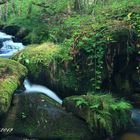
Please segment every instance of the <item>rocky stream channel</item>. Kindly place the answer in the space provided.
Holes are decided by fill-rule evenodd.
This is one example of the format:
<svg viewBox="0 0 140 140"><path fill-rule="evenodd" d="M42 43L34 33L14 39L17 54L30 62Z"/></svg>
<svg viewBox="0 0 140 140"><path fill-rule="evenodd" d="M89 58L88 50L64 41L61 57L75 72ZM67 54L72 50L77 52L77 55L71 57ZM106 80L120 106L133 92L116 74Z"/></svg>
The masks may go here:
<svg viewBox="0 0 140 140"><path fill-rule="evenodd" d="M29 140L27 139L36 140L42 139L45 140L92 140L92 134L84 121L70 113L66 112L62 105L62 101L54 92L43 86L30 83L28 80L25 80L21 88L15 92L14 96L13 96L9 111L1 118L0 123L0 128L6 128L6 130L1 130L0 135L0 140ZM24 49L26 47L22 43L14 42L12 41L13 36L8 35L4 33L0 32L0 58L8 58L20 50ZM127 132L117 136L111 139L111 138L105 139L108 140L140 140L140 109L135 108L131 111L132 113L132 118L134 125Z"/></svg>

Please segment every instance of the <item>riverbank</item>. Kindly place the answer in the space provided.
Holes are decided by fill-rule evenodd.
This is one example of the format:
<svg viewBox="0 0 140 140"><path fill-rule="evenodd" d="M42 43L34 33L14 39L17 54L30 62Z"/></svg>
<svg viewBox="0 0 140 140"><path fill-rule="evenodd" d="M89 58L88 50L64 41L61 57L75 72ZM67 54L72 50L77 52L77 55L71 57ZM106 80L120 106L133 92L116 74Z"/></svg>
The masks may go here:
<svg viewBox="0 0 140 140"><path fill-rule="evenodd" d="M13 105L11 106L8 104L9 111L4 118L4 127L14 127L13 135L22 135L30 138L45 139L44 138L82 140L83 138L92 139L101 139L104 137L111 137L117 135L116 139L124 140L130 138L133 133L133 140L135 137L139 138L139 126L135 126L139 123L139 110L132 109L133 128L129 131L129 125L131 122L130 113L132 106L123 99L129 99L135 105L140 103L140 27L140 8L138 0L131 1L125 0L116 2L112 0L108 2L89 5L83 6L83 3L78 7L73 3L62 2L61 0L55 4L49 1L49 8L46 3L43 4L34 0L29 3L14 1L17 12L13 11L13 3L8 2L10 8L8 9L9 15L4 14L5 17L3 22L4 26L1 26L2 31L14 36L14 42L6 45L5 51L2 50L5 44L2 40L0 54L5 56L4 52L8 50L10 53L13 49L20 50L19 46L14 46L17 41L21 41L25 44L32 44L20 48L23 49L9 58L17 61L17 65L24 65L28 70L27 78L40 87L46 86L54 91L60 97L64 99L63 108L48 98L39 93L27 95L23 93L12 97ZM7 76L12 71L6 68L5 72ZM0 76L0 83L3 76L3 67ZM30 90L34 87L29 84L28 86ZM122 133L128 136L118 136ZM21 11L19 6L24 7ZM69 130L69 136L66 131ZM16 89L14 88L12 95ZM4 5L0 8L5 8ZM16 68L15 73L18 72ZM124 133L126 131L129 133ZM97 132L95 137L95 132Z"/></svg>

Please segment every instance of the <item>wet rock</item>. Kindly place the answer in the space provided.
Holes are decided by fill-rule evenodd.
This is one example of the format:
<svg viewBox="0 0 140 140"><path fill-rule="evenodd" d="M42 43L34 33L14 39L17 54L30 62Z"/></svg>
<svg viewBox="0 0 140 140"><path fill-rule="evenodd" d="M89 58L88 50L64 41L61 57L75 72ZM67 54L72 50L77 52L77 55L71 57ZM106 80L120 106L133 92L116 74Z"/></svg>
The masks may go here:
<svg viewBox="0 0 140 140"><path fill-rule="evenodd" d="M93 132L97 132L93 135L100 137L97 139L104 137L111 136L115 134L120 132L121 129L122 133L124 131L131 126L132 121L131 120L131 111L130 113L131 105L128 103L123 101L119 101L115 100L112 96L108 95L93 95L87 94L89 95L74 96L68 97L64 99L63 104L63 105L67 111L71 112L77 116L83 119L88 123L91 130L93 130ZM121 115L121 119L120 117Z"/></svg>
<svg viewBox="0 0 140 140"><path fill-rule="evenodd" d="M7 128L13 128L13 131L9 133L3 133L3 135L10 135L25 136L29 138L33 138L49 140L53 139L62 140L90 140L92 139L92 135L87 125L84 121L77 118L73 115L70 113L68 113L62 109L62 108L58 103L44 95L40 94L34 94L36 93L30 94L26 94L22 93L24 94L16 95L14 96L12 105L9 111L6 115L2 120L2 127Z"/></svg>
<svg viewBox="0 0 140 140"><path fill-rule="evenodd" d="M10 25L8 26L4 26L2 29L2 31L10 35L14 36L13 40L17 42L23 41L21 42L25 44L26 44L30 43L26 41L26 36L28 36L29 32L26 28L17 26L18 25Z"/></svg>
<svg viewBox="0 0 140 140"><path fill-rule="evenodd" d="M8 34L15 36L18 32L20 29L21 28L15 25L10 25L8 26L3 27L3 31Z"/></svg>

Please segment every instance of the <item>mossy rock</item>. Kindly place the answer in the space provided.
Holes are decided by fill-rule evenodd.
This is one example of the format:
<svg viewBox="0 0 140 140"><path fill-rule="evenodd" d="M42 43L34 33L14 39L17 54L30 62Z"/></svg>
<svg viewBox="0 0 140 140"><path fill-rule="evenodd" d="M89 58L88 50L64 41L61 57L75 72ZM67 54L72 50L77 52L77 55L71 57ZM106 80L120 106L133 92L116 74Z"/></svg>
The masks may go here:
<svg viewBox="0 0 140 140"><path fill-rule="evenodd" d="M52 43L43 43L45 44L37 45L33 45L29 46L11 58L21 63L26 66L29 71L29 78L37 83L41 83L51 88L59 93L61 97L65 97L70 95L74 95L74 94L81 86L80 87L80 82L78 82L75 70L73 67L71 55L70 57L68 50L65 50L59 46Z"/></svg>
<svg viewBox="0 0 140 140"><path fill-rule="evenodd" d="M20 84L21 80L23 80L23 79L26 75L27 74L27 70L24 66L17 62L13 60L5 59L0 59L0 115L4 113L9 109L11 102L12 97L14 92L18 87Z"/></svg>
<svg viewBox="0 0 140 140"><path fill-rule="evenodd" d="M114 20L111 22L110 20L98 25L95 25L99 23L94 23L93 26L84 26L78 33L78 35L73 35L73 37L65 42L60 46L50 43L46 43L39 45L33 45L28 47L11 58L18 61L24 65L29 69L29 75L30 79L43 84L54 90L59 93L61 97L65 97L77 94L85 93L91 91L97 91L102 90L107 91L107 90L118 93L125 93L124 96L134 92L135 90L135 85L131 75L135 72L136 66L139 64L136 60L136 50L135 50L137 37L138 38L136 30L130 28L130 23L122 21ZM120 77L117 77L119 73ZM120 87L119 82L122 86ZM102 28L104 30L102 33Z"/></svg>
<svg viewBox="0 0 140 140"><path fill-rule="evenodd" d="M88 123L90 128L94 133L95 136L101 136L99 137L107 136L111 136L121 131L122 132L126 130L130 127L132 123L131 119L131 115L130 110L132 106L128 103L122 100L123 101L118 101L109 94L99 94L95 95L89 94L88 95L74 96L68 97L64 99L63 104L63 105L67 111L71 112L83 119Z"/></svg>
<svg viewBox="0 0 140 140"><path fill-rule="evenodd" d="M70 113L65 112L63 109L59 104L46 96L42 94L35 93L31 94L27 94L23 93L24 94L15 95L13 99L12 105L9 111L6 115L2 120L2 127L7 128L13 128L13 131L8 133L3 133L3 136L9 136L7 135L14 136L22 136L30 138L43 139L50 139L73 140L83 140L87 139L88 140L92 140L92 134L87 125L83 120L79 119Z"/></svg>

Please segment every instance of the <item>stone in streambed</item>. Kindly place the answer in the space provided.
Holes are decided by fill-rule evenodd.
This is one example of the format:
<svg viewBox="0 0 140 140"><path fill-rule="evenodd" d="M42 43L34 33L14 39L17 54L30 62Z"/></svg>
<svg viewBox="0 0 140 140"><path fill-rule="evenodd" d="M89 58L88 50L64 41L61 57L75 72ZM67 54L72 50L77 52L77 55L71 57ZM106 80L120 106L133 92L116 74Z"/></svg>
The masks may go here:
<svg viewBox="0 0 140 140"><path fill-rule="evenodd" d="M34 94L36 93L32 94L25 94L15 95L13 99L13 104L10 109L6 116L3 120L2 127L9 128L13 128L13 132L9 133L11 135L24 136L29 138L46 139L51 139L72 140L90 140L92 139L92 135L87 125L84 121L77 118L70 113L68 113L62 109L62 107L56 102L44 95L40 94Z"/></svg>
<svg viewBox="0 0 140 140"><path fill-rule="evenodd" d="M125 101L121 100L119 101L114 98L111 94L87 94L89 95L74 96L68 97L63 100L63 105L67 111L71 112L77 116L83 119L88 123L91 130L93 131L94 135L94 136L101 137L111 136L117 133L125 131L126 130L130 127L132 122L131 118L131 114L130 110L132 107L130 104Z"/></svg>

